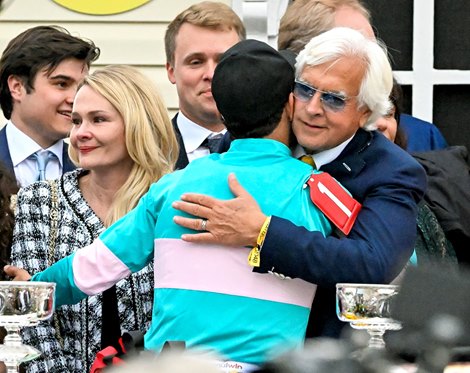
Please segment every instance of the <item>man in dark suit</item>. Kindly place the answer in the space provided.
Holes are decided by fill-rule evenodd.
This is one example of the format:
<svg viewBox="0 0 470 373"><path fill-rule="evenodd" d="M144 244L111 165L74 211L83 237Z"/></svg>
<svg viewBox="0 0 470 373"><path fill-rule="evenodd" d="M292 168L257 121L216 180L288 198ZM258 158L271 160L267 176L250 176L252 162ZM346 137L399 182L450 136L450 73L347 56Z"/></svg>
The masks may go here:
<svg viewBox="0 0 470 373"><path fill-rule="evenodd" d="M215 2L202 2L191 6L178 15L169 25L165 35L166 65L169 81L176 86L179 102L179 112L172 120L180 147L180 153L176 166L177 170L183 168L192 160L215 151L218 142L225 131L225 127L222 121L211 92L211 84L214 71L220 57L227 49L246 37L246 33L243 23L234 11L226 4Z"/></svg>
<svg viewBox="0 0 470 373"><path fill-rule="evenodd" d="M341 325L335 315L335 284L341 282L376 283L388 283L396 277L412 254L416 232L417 203L422 197L426 188L426 177L423 169L409 154L392 143L379 133L370 130L378 117L389 110L388 96L392 86L392 71L385 52L376 42L351 29L335 28L312 39L297 57L294 114L292 126L300 147L295 150L294 155L310 154L319 169L328 172L344 185L361 204L362 208L348 236L325 237L318 232L311 232L284 219L272 215L261 251L261 262L257 272L268 272L291 278L298 277L318 285L308 336L323 335L338 336ZM182 239L193 242L216 242L231 245L255 245L261 228L268 217L261 212L256 202L232 177L228 183L237 198L227 201L217 200L203 195L187 194L173 207L203 218L206 232L194 235L185 235ZM202 220L176 217L177 224L200 230Z"/></svg>
<svg viewBox="0 0 470 373"><path fill-rule="evenodd" d="M4 116L9 120L6 125L0 132L0 159L15 176L20 186L26 186L37 180L56 178L64 172L71 170L75 167L68 157L67 145L64 141L71 128L71 115L73 99L78 86L88 72L91 62L98 58L99 50L92 42L75 37L63 28L48 26L38 26L24 31L9 42L0 59L0 103Z"/></svg>

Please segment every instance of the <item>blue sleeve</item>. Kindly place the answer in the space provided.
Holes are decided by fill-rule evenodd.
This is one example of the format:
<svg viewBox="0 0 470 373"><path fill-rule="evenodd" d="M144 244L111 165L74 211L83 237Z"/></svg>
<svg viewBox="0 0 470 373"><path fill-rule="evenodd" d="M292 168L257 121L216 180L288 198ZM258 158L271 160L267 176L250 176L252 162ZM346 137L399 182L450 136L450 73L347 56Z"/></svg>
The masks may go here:
<svg viewBox="0 0 470 373"><path fill-rule="evenodd" d="M273 271L293 278L296 277L318 285L330 287L340 282L387 283L394 279L409 259L413 251L416 234L417 203L422 197L426 188L426 176L423 169L417 164L379 178L388 182L379 183L367 193L366 197L362 202L362 208L348 237L324 237L321 233L309 231L292 223L288 220L273 216L261 252L261 266L254 271L261 272ZM364 176L357 183L367 191L370 178Z"/></svg>
<svg viewBox="0 0 470 373"><path fill-rule="evenodd" d="M431 144L432 150L437 150L446 148L448 145L445 139L441 133L436 126L433 125L431 131L432 132L431 137Z"/></svg>
<svg viewBox="0 0 470 373"><path fill-rule="evenodd" d="M407 138L407 152L422 152L442 149L447 147L448 145L445 139L437 127L432 123L420 119L407 114L401 114L400 119L400 126L405 133Z"/></svg>

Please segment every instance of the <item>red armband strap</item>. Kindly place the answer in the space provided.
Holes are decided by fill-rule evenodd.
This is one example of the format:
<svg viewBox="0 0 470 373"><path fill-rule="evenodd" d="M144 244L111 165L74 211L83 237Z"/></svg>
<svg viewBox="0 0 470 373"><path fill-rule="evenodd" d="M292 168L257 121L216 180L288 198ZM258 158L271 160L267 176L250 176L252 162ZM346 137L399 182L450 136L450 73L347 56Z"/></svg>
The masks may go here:
<svg viewBox="0 0 470 373"><path fill-rule="evenodd" d="M329 174L325 172L316 174L312 174L307 183L310 188L310 196L312 201L325 215L328 219L346 235L349 234L362 205L357 201Z"/></svg>

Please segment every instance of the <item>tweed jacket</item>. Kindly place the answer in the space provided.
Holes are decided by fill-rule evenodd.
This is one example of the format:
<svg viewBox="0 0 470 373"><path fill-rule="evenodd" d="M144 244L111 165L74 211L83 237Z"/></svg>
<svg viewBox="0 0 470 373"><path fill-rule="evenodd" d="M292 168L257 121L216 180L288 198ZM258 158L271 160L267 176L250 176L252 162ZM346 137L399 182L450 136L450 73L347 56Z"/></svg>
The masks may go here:
<svg viewBox="0 0 470 373"><path fill-rule="evenodd" d="M58 187L59 214L55 249L48 247L51 221L50 215L51 195L51 188L48 182L37 182L19 191L18 197L14 235L12 249L12 264L26 269L32 274L43 270L53 263L85 246L90 244L105 228L102 222L86 202L78 186L78 180L86 171L79 169L64 174L61 178L53 181ZM22 334L24 342L37 348L42 352L42 356L26 365L27 372L88 372L97 352L101 349L102 306L101 295L90 297L76 305L59 307L56 311L60 333L58 333L53 319L43 322L37 327L24 328ZM116 286L116 291L121 330L137 330L146 331L150 323L153 298L153 263L141 271L119 282ZM63 340L63 346L59 343Z"/></svg>

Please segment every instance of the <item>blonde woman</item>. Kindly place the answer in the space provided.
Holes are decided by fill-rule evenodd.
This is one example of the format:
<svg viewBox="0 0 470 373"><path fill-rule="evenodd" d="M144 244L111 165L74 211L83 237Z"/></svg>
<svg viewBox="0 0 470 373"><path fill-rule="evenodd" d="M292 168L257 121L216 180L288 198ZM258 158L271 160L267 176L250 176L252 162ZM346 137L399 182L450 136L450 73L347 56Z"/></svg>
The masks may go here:
<svg viewBox="0 0 470 373"><path fill-rule="evenodd" d="M19 191L17 211L12 250L12 263L34 273L43 270L60 259L91 243L108 226L132 209L151 184L167 173L171 172L178 153L178 147L165 106L158 92L148 79L137 70L127 66L109 66L95 72L87 77L78 90L73 105L69 155L79 168L52 182L37 182ZM24 342L37 348L44 354L26 366L28 372L88 372L98 350L110 345L115 345L122 330L146 330L151 319L153 288L153 266L149 265L139 272L121 281L101 295L90 297L78 304L59 308L56 313L56 319L23 331ZM52 218L55 209L58 213L58 219ZM58 207L53 208L55 199Z"/></svg>

